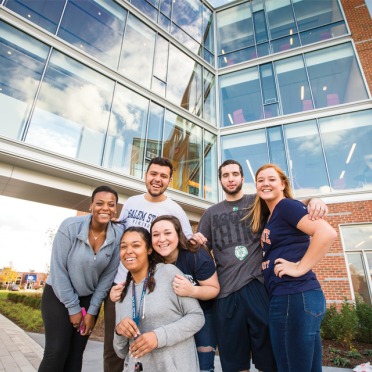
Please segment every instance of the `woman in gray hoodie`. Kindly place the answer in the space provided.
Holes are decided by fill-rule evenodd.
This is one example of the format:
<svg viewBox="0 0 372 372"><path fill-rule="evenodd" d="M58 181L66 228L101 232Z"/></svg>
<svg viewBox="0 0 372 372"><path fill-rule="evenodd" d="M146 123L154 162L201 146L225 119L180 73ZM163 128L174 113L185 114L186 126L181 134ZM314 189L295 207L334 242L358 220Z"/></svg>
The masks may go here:
<svg viewBox="0 0 372 372"><path fill-rule="evenodd" d="M124 232L120 246L120 259L128 271L126 283L122 294L121 301L116 303L116 324L114 340L114 348L119 357L125 359L124 366L124 372L140 371L163 372L200 372L197 353L193 336L204 325L204 318L203 313L197 300L189 297L179 297L173 292L172 283L175 275L182 275L181 271L174 266L161 263L162 259L151 247L151 237L148 231L141 227L130 227Z"/></svg>
<svg viewBox="0 0 372 372"><path fill-rule="evenodd" d="M110 222L115 217L118 195L116 191L107 186L99 186L93 192L90 207L91 214L67 218L62 223L57 232L53 242L50 270L43 293L41 305L42 316L45 330L45 347L44 356L39 368L39 372L81 372L83 354L89 337L94 327L103 300L111 287L119 262L119 244L123 229Z"/></svg>

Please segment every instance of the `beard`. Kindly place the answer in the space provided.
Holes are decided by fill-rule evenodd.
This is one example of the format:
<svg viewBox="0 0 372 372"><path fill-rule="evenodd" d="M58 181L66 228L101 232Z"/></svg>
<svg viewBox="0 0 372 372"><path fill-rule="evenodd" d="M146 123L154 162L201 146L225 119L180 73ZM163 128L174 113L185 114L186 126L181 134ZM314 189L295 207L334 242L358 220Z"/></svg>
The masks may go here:
<svg viewBox="0 0 372 372"><path fill-rule="evenodd" d="M243 185L243 181L233 190L231 190L226 188L221 184L223 190L226 194L231 195L235 195L239 193L242 189Z"/></svg>

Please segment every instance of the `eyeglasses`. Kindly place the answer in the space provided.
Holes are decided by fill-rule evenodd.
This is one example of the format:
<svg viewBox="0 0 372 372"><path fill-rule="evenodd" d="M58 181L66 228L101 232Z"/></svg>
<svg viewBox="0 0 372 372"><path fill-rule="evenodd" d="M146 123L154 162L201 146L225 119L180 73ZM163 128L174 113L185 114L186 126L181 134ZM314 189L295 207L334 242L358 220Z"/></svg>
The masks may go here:
<svg viewBox="0 0 372 372"><path fill-rule="evenodd" d="M134 372L139 372L143 371L143 367L142 363L138 361L139 362L136 362L134 370Z"/></svg>

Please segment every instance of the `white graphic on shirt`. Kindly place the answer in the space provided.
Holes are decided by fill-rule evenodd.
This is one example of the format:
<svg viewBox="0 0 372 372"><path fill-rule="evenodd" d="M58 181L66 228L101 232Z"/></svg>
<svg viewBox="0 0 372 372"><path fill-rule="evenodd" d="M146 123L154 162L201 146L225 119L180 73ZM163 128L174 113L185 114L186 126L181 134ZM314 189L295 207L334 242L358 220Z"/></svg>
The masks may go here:
<svg viewBox="0 0 372 372"><path fill-rule="evenodd" d="M243 259L247 257L248 253L248 251L246 247L241 245L235 247L235 255L238 259L242 261Z"/></svg>

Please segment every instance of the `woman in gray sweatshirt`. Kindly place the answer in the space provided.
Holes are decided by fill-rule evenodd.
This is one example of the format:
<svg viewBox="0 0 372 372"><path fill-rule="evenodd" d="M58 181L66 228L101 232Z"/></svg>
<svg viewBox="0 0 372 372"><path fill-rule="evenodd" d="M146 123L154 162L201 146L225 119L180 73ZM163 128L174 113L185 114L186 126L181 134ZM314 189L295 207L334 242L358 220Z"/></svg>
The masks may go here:
<svg viewBox="0 0 372 372"><path fill-rule="evenodd" d="M121 301L116 303L116 324L114 340L114 348L119 357L125 359L124 366L124 371L132 372L140 369L139 363L142 364L143 371L160 372L200 372L197 353L193 336L204 325L204 318L203 313L197 300L189 297L178 297L173 291L172 282L175 275L182 275L181 271L174 266L161 263L161 258L151 247L151 236L146 229L139 227L130 227L125 232L122 238L120 248L120 259L128 270L128 274Z"/></svg>
<svg viewBox="0 0 372 372"><path fill-rule="evenodd" d="M115 217L118 198L117 192L107 186L99 186L93 192L90 208L91 214L83 216L72 217L63 221L54 238L51 259L50 272L43 293L41 307L42 315L45 331L45 347L44 356L39 368L39 372L79 372L82 368L82 358L89 336L93 329L103 300L111 287L119 262L119 246L122 230L110 221Z"/></svg>

